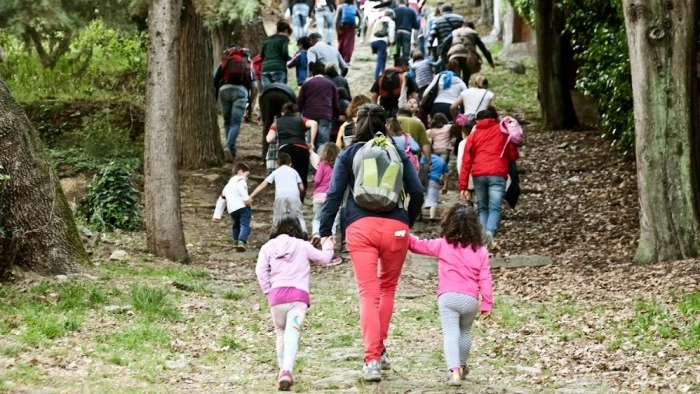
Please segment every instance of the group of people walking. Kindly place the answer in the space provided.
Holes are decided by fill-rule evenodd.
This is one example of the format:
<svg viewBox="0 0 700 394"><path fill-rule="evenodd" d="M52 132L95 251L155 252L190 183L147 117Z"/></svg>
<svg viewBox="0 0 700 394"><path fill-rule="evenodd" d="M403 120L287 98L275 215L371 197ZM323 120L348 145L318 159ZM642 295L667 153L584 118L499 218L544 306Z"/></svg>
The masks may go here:
<svg viewBox="0 0 700 394"><path fill-rule="evenodd" d="M472 87L468 86L475 62L470 51L484 45L470 30L474 25L453 13L450 5L442 5L438 14L425 25L407 0L381 5L387 9L372 27L370 45L379 54L395 43L397 47L392 67L381 68L368 95L351 96L346 79L350 58L329 43L332 31L323 32L318 22L336 6L319 0L314 3L318 31L307 35L308 3L291 1L290 8L293 27L284 19L277 24L276 34L265 39L261 55L255 58L236 46L218 67L213 80L224 111L227 151L236 158L235 140L247 107L252 113L258 89L263 122L262 153L268 164L268 177L249 195L247 183L251 168L239 160L235 162L233 175L219 197L212 221L219 222L226 208L232 219L231 235L239 252L247 249L252 212L257 196L271 183L275 188L271 237L259 251L256 272L261 289L267 296L277 337L278 389L289 390L294 382L293 370L301 329L309 304L310 262L325 265L341 264L343 254L349 254L360 299L360 326L365 349L362 376L366 381L381 381L382 371L390 368L389 353L386 346L397 287L407 251L438 257L438 305L442 322L448 384L460 385L467 374L472 324L478 313L487 318L493 306L488 248L493 248L509 171L519 155L517 146L502 130L487 79L477 74ZM438 196L448 190L451 157L456 157L459 191L464 201L448 207L441 221L437 216ZM430 208L430 220L439 226L439 239L421 240L410 233L423 208ZM310 233L303 214L310 176L313 180L312 198L313 218ZM296 67L298 94L287 84L287 67ZM344 8L356 6L349 0L335 9L334 21L343 23ZM290 57L286 51L293 33L300 51ZM416 49L409 53L412 43L419 43L423 30L426 52ZM493 67L491 55L483 46L482 53ZM354 38L359 21L349 30ZM380 39L386 22L386 39Z"/></svg>

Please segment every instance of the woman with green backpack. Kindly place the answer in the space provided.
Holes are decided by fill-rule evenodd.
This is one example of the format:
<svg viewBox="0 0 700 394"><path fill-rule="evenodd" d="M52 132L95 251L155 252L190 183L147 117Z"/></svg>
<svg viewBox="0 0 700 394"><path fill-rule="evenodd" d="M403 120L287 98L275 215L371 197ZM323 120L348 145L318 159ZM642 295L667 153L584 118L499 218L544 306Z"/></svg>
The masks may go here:
<svg viewBox="0 0 700 394"><path fill-rule="evenodd" d="M353 143L342 151L335 162L331 184L321 214L320 235L323 241L332 234L331 229L339 208L343 201L346 189L351 189L344 204L347 222L346 243L352 262L360 300L360 325L365 348L362 374L364 380L377 382L382 380L381 369L390 369L389 360L384 342L387 338L394 305L395 292L408 248L409 227L415 222L423 202L423 189L415 169L404 152L396 149L391 138L387 137L385 110L375 104L366 104L358 112Z"/></svg>

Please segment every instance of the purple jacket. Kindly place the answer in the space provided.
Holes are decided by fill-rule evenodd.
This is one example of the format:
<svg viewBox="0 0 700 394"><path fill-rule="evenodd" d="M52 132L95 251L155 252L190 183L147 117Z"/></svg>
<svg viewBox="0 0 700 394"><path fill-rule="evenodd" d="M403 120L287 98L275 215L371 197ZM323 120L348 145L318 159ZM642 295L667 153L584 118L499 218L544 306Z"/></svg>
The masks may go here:
<svg viewBox="0 0 700 394"><path fill-rule="evenodd" d="M339 100L336 85L329 79L322 75L312 77L306 80L302 85L297 98L297 104L304 117L315 120L324 119L329 121L340 115L339 104Z"/></svg>

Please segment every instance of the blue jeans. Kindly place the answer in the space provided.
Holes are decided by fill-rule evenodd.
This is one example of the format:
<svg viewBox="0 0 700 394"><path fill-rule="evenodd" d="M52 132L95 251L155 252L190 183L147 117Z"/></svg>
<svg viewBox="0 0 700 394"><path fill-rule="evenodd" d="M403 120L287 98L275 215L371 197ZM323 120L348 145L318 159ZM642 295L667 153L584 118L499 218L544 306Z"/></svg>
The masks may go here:
<svg viewBox="0 0 700 394"><path fill-rule="evenodd" d="M321 35L323 41L329 45L332 45L334 27L333 14L328 7L325 7L321 9L316 9L315 14L316 24L317 30Z"/></svg>
<svg viewBox="0 0 700 394"><path fill-rule="evenodd" d="M379 76L384 72L386 66L387 50L387 43L381 39L377 41L372 41L371 44L372 53L377 55L377 61L375 69L375 80L378 80Z"/></svg>
<svg viewBox="0 0 700 394"><path fill-rule="evenodd" d="M262 88L263 92L267 86L272 83L278 83L287 84L287 71L274 71L272 72L261 72Z"/></svg>
<svg viewBox="0 0 700 394"><path fill-rule="evenodd" d="M477 204L480 222L484 230L494 236L499 226L501 218L501 211L503 200L505 193L506 179L498 176L481 176L473 178L474 187L477 200Z"/></svg>
<svg viewBox="0 0 700 394"><path fill-rule="evenodd" d="M248 91L244 86L236 85L230 85L222 88L219 92L224 120L224 126L226 141L226 147L228 147L232 155L236 156L236 140L240 131L241 124L246 107L248 103Z"/></svg>
<svg viewBox="0 0 700 394"><path fill-rule="evenodd" d="M330 141L330 133L332 124L331 120L325 119L315 119L318 123L318 130L314 144L314 149L316 153L320 153L320 148L326 143Z"/></svg>
<svg viewBox="0 0 700 394"><path fill-rule="evenodd" d="M292 8L292 19L294 35L295 41L304 36L308 36L308 27L307 22L309 14L310 9L308 5L304 3L296 3Z"/></svg>
<svg viewBox="0 0 700 394"><path fill-rule="evenodd" d="M252 210L250 206L246 206L235 211L230 214L233 222L232 227L232 237L234 241L240 241L246 244L249 235L251 231L250 224L252 216Z"/></svg>

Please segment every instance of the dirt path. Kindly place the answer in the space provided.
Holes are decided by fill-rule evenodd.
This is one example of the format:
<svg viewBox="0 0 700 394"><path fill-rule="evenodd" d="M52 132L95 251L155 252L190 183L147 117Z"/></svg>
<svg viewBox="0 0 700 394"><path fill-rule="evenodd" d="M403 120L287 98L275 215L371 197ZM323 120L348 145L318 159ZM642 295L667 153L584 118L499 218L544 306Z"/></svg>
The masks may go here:
<svg viewBox="0 0 700 394"><path fill-rule="evenodd" d="M631 264L637 236L637 199L634 166L593 134L543 131L530 128L523 159L519 162L523 194L517 210L505 210L499 238L502 250L496 256L504 259L516 255L552 256L555 264L544 268L494 269L495 293L500 300L495 313L502 315L493 321L477 323L472 370L465 392L558 392L565 393L661 391L680 387L666 381L660 371L681 374L683 383L697 378L682 361L682 352L665 350L661 362L649 362L649 352L621 348L614 321L634 318L634 303L649 299L670 307L676 304L673 288L698 289L698 262L638 267ZM308 318L314 326L305 335L302 347L299 391L332 392L438 393L447 391L442 383L441 336L434 303L435 267L432 262L413 257L407 263L399 291L391 343L396 369L377 387L358 382L361 348L357 324L355 288L349 264L314 272L314 297L320 305ZM237 285L256 292L253 268L256 249L267 239L273 190L268 191L255 209L250 251L239 255L231 252L226 224L212 227L208 222L215 197L227 179L227 169L204 172L220 176L211 180L197 174L186 174L183 190L185 230L192 243L193 265L211 270L217 277L234 278ZM358 44L348 77L353 94L369 92L374 62L367 45ZM274 370L271 347L265 360L254 358L238 387L268 389ZM256 164L258 129L245 125L242 135L243 157ZM423 236L437 236L437 228L420 222L413 231ZM258 311L265 303L253 293L240 302ZM341 302L347 315L334 313L334 302ZM443 200L456 202L454 187ZM268 325L264 319L261 324L270 344ZM265 171L258 164L254 173L259 176ZM203 387L193 384L188 391L197 391Z"/></svg>
<svg viewBox="0 0 700 394"><path fill-rule="evenodd" d="M436 264L431 260L412 256L407 260L399 287L388 345L394 367L380 384L367 384L359 380L362 350L358 319L358 303L351 264L312 268L312 304L302 332L294 391L314 393L647 393L700 391L697 315L700 303L687 295L700 288L700 262L693 261L637 266L632 264L638 219L634 166L593 134L543 131L529 127L523 159L519 163L524 193L516 210L504 210L498 259L537 255L553 258L553 264L542 267L492 270L496 303L491 320L475 322L470 362L471 372L462 388L448 388L443 384L444 370L441 329L436 306ZM75 280L78 293L101 295L74 320L75 329L58 338L27 346L23 318L14 316L0 322L0 392L17 393L256 393L273 392L276 373L275 340L269 313L253 272L258 248L267 240L270 227L273 187L256 199L249 252L233 252L228 219L217 225L210 223L215 201L231 174L230 166L181 173L182 214L191 264L185 267L147 254L144 233L109 234L94 252L93 276ZM69 278L29 279L12 289L0 287L3 300L11 303L25 296L44 308L36 310L62 322L55 289ZM132 306L129 296L135 285L163 289L181 316L173 320L151 318ZM259 155L260 125L244 124L239 141L241 158L254 168L249 187L254 188L266 172ZM375 65L367 46L358 44L348 79L354 94L367 93ZM437 227L419 222L412 231L423 237L437 237ZM126 261L114 262L108 257L116 248L128 252ZM443 200L448 203L457 199L454 187ZM186 290L173 287L173 281L186 282Z"/></svg>

